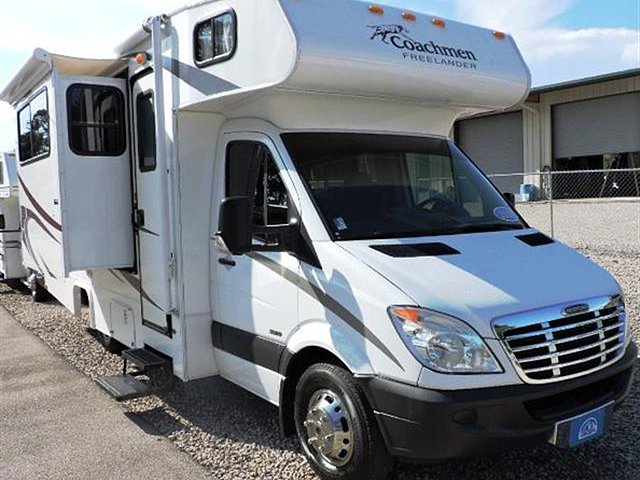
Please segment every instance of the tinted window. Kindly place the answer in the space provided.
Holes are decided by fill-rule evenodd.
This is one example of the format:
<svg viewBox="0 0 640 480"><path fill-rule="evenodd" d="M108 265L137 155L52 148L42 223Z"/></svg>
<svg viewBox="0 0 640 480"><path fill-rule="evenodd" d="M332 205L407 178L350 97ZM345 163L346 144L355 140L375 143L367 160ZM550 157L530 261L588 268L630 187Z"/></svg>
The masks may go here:
<svg viewBox="0 0 640 480"><path fill-rule="evenodd" d="M138 155L139 169L143 172L153 171L156 167L156 147L155 124L155 112L154 101L152 92L138 94L136 101L137 127Z"/></svg>
<svg viewBox="0 0 640 480"><path fill-rule="evenodd" d="M382 135L315 133L293 133L283 135L284 142L299 171L306 182L331 234L341 240L383 238L395 238L519 229L525 227L501 195L458 148L444 139Z"/></svg>
<svg viewBox="0 0 640 480"><path fill-rule="evenodd" d="M253 226L270 226L287 224L289 211L289 196L273 157L267 147L259 143L251 142L234 142L229 145L227 152L227 172L226 183L228 196L247 196L252 199L253 211Z"/></svg>
<svg viewBox="0 0 640 480"><path fill-rule="evenodd" d="M47 91L43 90L18 112L18 118L19 152L21 162L47 155L50 149L48 104L47 97Z"/></svg>
<svg viewBox="0 0 640 480"><path fill-rule="evenodd" d="M69 131L69 141L71 150L78 155L93 156L119 156L125 151L126 143L124 113L124 96L117 88L106 86L84 85L72 85L67 91Z"/></svg>
<svg viewBox="0 0 640 480"><path fill-rule="evenodd" d="M236 43L236 27L235 14L229 12L206 20L197 24L194 33L194 53L195 61L198 66L205 66L231 57L235 51Z"/></svg>

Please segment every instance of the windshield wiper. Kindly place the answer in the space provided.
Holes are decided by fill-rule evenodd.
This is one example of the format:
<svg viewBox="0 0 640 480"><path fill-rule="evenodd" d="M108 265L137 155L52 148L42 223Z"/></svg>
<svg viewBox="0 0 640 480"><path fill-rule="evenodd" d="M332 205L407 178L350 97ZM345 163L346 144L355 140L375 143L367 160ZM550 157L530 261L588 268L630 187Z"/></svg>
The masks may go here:
<svg viewBox="0 0 640 480"><path fill-rule="evenodd" d="M491 223L486 224L470 224L464 225L454 226L448 229L451 233L463 233L486 232L496 231L513 230L521 230L525 228L523 225L519 224Z"/></svg>
<svg viewBox="0 0 640 480"><path fill-rule="evenodd" d="M394 231L396 232L379 231L373 232L365 237L349 238L349 240L380 239L408 238L415 237L439 236L446 235L468 233L474 233L513 230L521 230L526 228L522 225L518 224L488 223L490 224L473 224L459 225L438 229L423 231Z"/></svg>

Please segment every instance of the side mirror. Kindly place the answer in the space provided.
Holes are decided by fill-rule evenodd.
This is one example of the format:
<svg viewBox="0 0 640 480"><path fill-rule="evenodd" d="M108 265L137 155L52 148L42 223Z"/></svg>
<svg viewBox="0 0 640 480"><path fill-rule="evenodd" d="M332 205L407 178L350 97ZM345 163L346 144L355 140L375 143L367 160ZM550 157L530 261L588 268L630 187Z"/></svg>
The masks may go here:
<svg viewBox="0 0 640 480"><path fill-rule="evenodd" d="M516 203L515 194L508 192L504 192L503 195L504 198L511 207L515 209L516 205Z"/></svg>
<svg viewBox="0 0 640 480"><path fill-rule="evenodd" d="M248 197L244 196L237 196L225 198L220 205L218 229L219 233L230 252L234 255L241 255L250 252L252 248L252 215L251 208Z"/></svg>

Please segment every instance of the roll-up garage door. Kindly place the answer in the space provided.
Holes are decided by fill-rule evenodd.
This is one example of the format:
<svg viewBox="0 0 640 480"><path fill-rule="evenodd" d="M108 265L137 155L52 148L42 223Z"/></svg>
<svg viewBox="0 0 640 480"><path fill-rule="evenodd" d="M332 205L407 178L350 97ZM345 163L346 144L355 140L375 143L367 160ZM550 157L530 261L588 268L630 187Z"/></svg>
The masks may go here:
<svg viewBox="0 0 640 480"><path fill-rule="evenodd" d="M587 156L640 151L640 92L605 97L557 105L553 106L553 147L554 158L583 157Z"/></svg>
<svg viewBox="0 0 640 480"><path fill-rule="evenodd" d="M507 173L520 173L524 172L523 151L523 134L522 111L483 117L460 121L457 125L457 142L461 147L480 167L486 174ZM517 193L523 180L521 176L491 178L497 187L503 191Z"/></svg>

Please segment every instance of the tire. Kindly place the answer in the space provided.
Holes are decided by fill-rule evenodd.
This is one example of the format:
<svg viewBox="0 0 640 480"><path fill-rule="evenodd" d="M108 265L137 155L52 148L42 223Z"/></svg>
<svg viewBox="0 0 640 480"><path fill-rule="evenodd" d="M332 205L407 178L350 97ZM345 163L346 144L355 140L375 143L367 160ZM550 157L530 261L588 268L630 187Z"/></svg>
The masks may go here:
<svg viewBox="0 0 640 480"><path fill-rule="evenodd" d="M300 378L296 387L294 405L296 431L304 454L311 466L323 480L382 480L387 479L394 465L393 459L386 449L383 439L373 415L372 410L351 373L340 367L325 362L309 367Z"/></svg>
<svg viewBox="0 0 640 480"><path fill-rule="evenodd" d="M31 296L34 303L40 303L44 302L48 299L49 295L46 289L35 279L31 284L30 288L31 292Z"/></svg>

